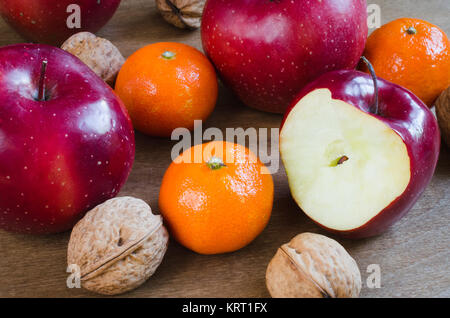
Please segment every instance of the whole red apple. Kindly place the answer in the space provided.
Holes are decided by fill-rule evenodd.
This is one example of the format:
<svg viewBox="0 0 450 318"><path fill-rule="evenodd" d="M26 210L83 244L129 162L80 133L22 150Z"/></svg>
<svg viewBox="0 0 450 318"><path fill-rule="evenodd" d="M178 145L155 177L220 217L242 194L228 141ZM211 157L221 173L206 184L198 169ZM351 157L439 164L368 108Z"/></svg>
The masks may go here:
<svg viewBox="0 0 450 318"><path fill-rule="evenodd" d="M113 15L120 4L121 0L27 0L0 0L0 13L7 23L26 39L35 42L59 45L73 34L83 31L96 32L108 22ZM79 21L73 14L77 15L79 9Z"/></svg>
<svg viewBox="0 0 450 318"><path fill-rule="evenodd" d="M130 119L122 103L109 86L76 57L58 48L36 44L18 44L0 48L0 228L12 231L38 234L58 232L70 229L88 210L117 194L130 173L135 154L134 133ZM43 62L47 60L47 67L44 73Z"/></svg>
<svg viewBox="0 0 450 318"><path fill-rule="evenodd" d="M374 81L369 75L361 72L344 70L325 74L303 89L287 112L280 133L280 150L289 181L291 192L296 202L307 215L320 225L336 233L352 238L368 237L381 233L407 213L418 199L432 178L439 157L440 135L436 119L426 105L410 92L399 86L378 78L378 95L374 95Z"/></svg>
<svg viewBox="0 0 450 318"><path fill-rule="evenodd" d="M298 0L279 0L275 1L263 0L208 0L204 10L201 30L203 46L206 53L214 63L224 81L246 105L264 111L283 113L300 89L323 73L341 69L351 69L356 66L363 51L368 34L366 0L324 0L320 1Z"/></svg>

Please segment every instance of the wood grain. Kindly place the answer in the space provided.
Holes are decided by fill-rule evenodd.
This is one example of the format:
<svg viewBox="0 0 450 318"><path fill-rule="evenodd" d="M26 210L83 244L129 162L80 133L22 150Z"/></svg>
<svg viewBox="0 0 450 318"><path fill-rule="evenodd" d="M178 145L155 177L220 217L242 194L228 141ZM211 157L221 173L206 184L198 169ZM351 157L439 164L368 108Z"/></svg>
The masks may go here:
<svg viewBox="0 0 450 318"><path fill-rule="evenodd" d="M384 234L374 238L357 241L344 240L334 237L345 246L359 264L363 278L362 297L450 297L450 245L448 220L450 216L450 150L443 146L437 170L431 183L419 201L408 215ZM264 277L266 267L278 247L299 233L307 231L329 235L310 221L296 206L291 198L284 170L280 169L274 176L275 186L275 200L272 218L267 228L252 244L235 253L215 256L201 256L189 251L172 241L165 259L155 275L139 289L123 296L128 297L268 297ZM66 250L69 233L39 237L19 235L0 231L0 297L86 297L97 296L82 289L67 289L66 284ZM120 8L112 20L99 34L113 41L126 56L147 44L162 41L173 41L182 42L201 49L200 31L191 32L177 29L168 24L157 14L153 0L123 0ZM160 184L164 173L170 162L170 152L174 142L163 139L151 138L137 133L137 158L130 177L120 195L132 195L146 200L156 211ZM221 87L217 109L203 127L257 127L278 127L282 116L263 113L245 107L225 88ZM450 2L446 0L423 1L419 0L386 1L377 0L368 3L378 3L382 10L382 23L404 16L418 17L437 24L450 34L450 22L448 18ZM380 264L382 277L381 289L368 289L365 283L367 276L366 269L369 264ZM0 20L0 46L23 41Z"/></svg>

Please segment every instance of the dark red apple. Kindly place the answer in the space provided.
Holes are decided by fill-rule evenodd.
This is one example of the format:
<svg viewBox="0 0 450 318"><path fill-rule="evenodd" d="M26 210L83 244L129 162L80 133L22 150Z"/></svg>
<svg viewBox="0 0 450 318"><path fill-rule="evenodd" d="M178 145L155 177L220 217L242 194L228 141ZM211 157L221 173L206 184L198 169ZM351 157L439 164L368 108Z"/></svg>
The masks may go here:
<svg viewBox="0 0 450 318"><path fill-rule="evenodd" d="M285 115L280 134L280 150L289 181L291 192L298 205L313 220L328 230L352 238L358 238L376 235L384 231L408 212L418 199L432 178L438 159L440 143L440 135L436 119L426 105L410 92L399 86L378 78L378 103L375 102L374 83L369 75L361 72L344 70L325 74L304 88Z"/></svg>
<svg viewBox="0 0 450 318"><path fill-rule="evenodd" d="M363 51L368 33L366 0L324 0L320 1L300 0L279 0L275 1L263 0L208 0L203 13L201 33L204 51L213 62L218 70L222 79L246 105L264 111L283 113L300 89L323 73L341 69L351 69L356 66Z"/></svg>
<svg viewBox="0 0 450 318"><path fill-rule="evenodd" d="M59 45L70 36L81 31L87 31L95 33L108 22L113 15L120 4L121 0L0 0L0 13L7 23L26 39L35 42ZM78 5L80 14L80 25L67 24L67 19L71 22L78 22L72 19L72 14L76 14L77 9L73 9L73 5Z"/></svg>
<svg viewBox="0 0 450 318"><path fill-rule="evenodd" d="M109 86L76 57L58 48L36 44L18 44L0 48L0 228L12 231L38 234L58 232L70 229L88 210L117 194L130 173L135 154L134 133L130 119L122 103ZM45 77L41 77L42 61L47 61Z"/></svg>

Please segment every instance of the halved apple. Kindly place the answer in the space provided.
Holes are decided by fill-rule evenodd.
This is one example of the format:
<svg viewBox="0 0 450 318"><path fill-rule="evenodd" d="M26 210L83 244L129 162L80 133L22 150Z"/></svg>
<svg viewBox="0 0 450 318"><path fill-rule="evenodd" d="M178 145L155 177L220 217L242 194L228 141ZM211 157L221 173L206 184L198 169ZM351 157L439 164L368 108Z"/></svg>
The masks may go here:
<svg viewBox="0 0 450 318"><path fill-rule="evenodd" d="M335 232L352 237L363 237L378 234L403 215L410 209L432 177L439 153L440 138L435 118L424 104L409 91L378 78L380 98L374 115L372 105L375 98L373 80L368 76L356 71L340 71L326 74L310 85L301 93L285 116L280 135L280 150L294 200L309 217L322 226Z"/></svg>

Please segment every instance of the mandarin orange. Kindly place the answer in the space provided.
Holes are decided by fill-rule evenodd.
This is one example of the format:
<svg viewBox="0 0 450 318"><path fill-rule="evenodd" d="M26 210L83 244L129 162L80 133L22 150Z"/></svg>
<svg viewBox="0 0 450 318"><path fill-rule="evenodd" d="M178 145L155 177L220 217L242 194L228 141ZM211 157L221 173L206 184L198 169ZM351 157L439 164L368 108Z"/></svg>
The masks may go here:
<svg viewBox="0 0 450 318"><path fill-rule="evenodd" d="M377 76L409 89L430 107L441 93L445 89L450 85L450 42L445 33L438 27L423 20L407 18L401 18L393 21L376 30L369 36L364 54L374 67ZM364 71L368 69L363 66Z"/></svg>
<svg viewBox="0 0 450 318"><path fill-rule="evenodd" d="M215 254L235 251L244 247L256 238L264 229L270 218L273 202L274 188L272 176L267 168L250 150L243 146L229 142L215 141L208 143L194 146L181 154L170 166L164 176L160 190L159 203L160 211L174 238L184 246L198 253L205 254Z"/></svg>
<svg viewBox="0 0 450 318"><path fill-rule="evenodd" d="M169 42L162 42L143 47L128 58L119 73L116 81L115 90L124 103L129 113L135 128L144 133L155 136L165 137L170 136L175 128L182 127L190 129L194 129L194 120L206 120L213 110L217 101L218 89L217 77L214 68L207 58L198 50L185 44Z"/></svg>

